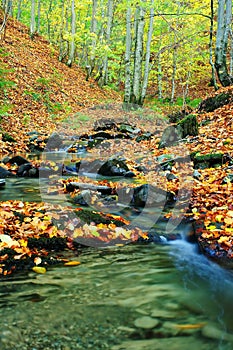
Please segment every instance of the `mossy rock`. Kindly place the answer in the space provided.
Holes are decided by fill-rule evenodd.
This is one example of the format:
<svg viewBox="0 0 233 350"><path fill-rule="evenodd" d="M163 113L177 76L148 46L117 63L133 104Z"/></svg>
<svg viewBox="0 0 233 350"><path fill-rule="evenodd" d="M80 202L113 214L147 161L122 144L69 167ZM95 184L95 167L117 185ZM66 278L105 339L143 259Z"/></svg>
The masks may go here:
<svg viewBox="0 0 233 350"><path fill-rule="evenodd" d="M80 209L82 210L75 211L75 214L83 221L88 224L89 224L92 222L94 222L96 224L101 224L99 223L110 225L108 224L114 223L117 227L124 226L125 224L125 223L119 220L106 215L102 213L95 212L87 209Z"/></svg>
<svg viewBox="0 0 233 350"><path fill-rule="evenodd" d="M185 138L187 136L197 136L198 134L198 124L196 116L192 114L191 114L187 116L180 121L179 121L177 125L177 129L180 133L182 136L182 138Z"/></svg>
<svg viewBox="0 0 233 350"><path fill-rule="evenodd" d="M11 135L7 133L3 133L2 138L3 141L6 142L17 142Z"/></svg>
<svg viewBox="0 0 233 350"><path fill-rule="evenodd" d="M223 162L224 153L213 153L209 154L201 155L197 153L193 158L194 163L194 167L197 169L198 168L203 169L211 167L215 167L220 166Z"/></svg>
<svg viewBox="0 0 233 350"><path fill-rule="evenodd" d="M231 102L232 102L233 98L232 94L228 92L228 93L223 92L213 97L210 97L202 101L199 106L198 109L199 112L211 112L218 108L219 108Z"/></svg>
<svg viewBox="0 0 233 350"><path fill-rule="evenodd" d="M169 115L168 114L169 122L172 123L177 123L181 120L183 119L192 112L192 108L188 106L187 107L186 109L183 109L179 111L177 111Z"/></svg>

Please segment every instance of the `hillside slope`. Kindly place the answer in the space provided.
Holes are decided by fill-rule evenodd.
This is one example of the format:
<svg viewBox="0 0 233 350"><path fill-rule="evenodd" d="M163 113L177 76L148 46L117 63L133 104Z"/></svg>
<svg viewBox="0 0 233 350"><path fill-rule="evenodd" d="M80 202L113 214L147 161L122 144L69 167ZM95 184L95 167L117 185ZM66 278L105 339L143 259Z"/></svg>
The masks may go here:
<svg viewBox="0 0 233 350"><path fill-rule="evenodd" d="M43 134L50 134L58 121L66 116L74 114L82 109L110 99L116 100L119 98L117 94L108 90L100 89L93 80L85 81L85 72L75 65L69 69L65 64L58 61L58 53L42 36L35 36L34 40L29 39L28 28L19 22L11 19L7 22L7 27L5 39L1 42L0 57L0 79L3 83L0 86L0 106L1 130L10 134L17 142L17 148L19 151L24 149L24 141L27 137L29 131L36 130ZM2 152L7 153L12 150L11 145L1 143Z"/></svg>

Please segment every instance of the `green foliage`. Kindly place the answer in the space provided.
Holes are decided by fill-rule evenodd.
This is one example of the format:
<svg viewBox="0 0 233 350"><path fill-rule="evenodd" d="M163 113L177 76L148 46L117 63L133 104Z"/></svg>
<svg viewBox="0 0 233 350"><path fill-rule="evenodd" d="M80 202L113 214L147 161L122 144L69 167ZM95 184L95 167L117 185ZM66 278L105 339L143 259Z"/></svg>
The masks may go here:
<svg viewBox="0 0 233 350"><path fill-rule="evenodd" d="M43 87L48 87L50 83L50 79L49 78L41 77L39 78L38 78L36 82L42 86Z"/></svg>
<svg viewBox="0 0 233 350"><path fill-rule="evenodd" d="M5 95L7 91L7 89L14 87L16 84L12 81L7 78L9 73L13 70L11 70L6 68L6 65L2 63L0 63L0 92L3 92Z"/></svg>
<svg viewBox="0 0 233 350"><path fill-rule="evenodd" d="M86 122L90 120L90 116L83 114L78 113L76 116L78 120L82 122Z"/></svg>
<svg viewBox="0 0 233 350"><path fill-rule="evenodd" d="M32 97L33 101L41 101L43 99L43 95L42 94L37 92L33 90L26 90L28 89L24 90L24 95L27 95Z"/></svg>
<svg viewBox="0 0 233 350"><path fill-rule="evenodd" d="M151 46L151 67L149 84L158 90L158 76L161 75L162 96L171 98L172 78L175 84L175 99L183 94L182 100L177 99L176 104L182 106L190 86L194 87L198 85L200 81L208 80L211 75L211 70L209 64L209 19L204 16L209 16L209 1L169 1L155 2L155 13L170 13L174 15L156 15ZM92 0L83 0L82 2L76 1L76 33L74 37L76 48L76 61L83 69L89 64L91 55L95 55L94 66L92 76L97 78L107 52L108 58L108 83L111 87L116 89L124 83L125 48L126 26L126 1L114 1L114 16L110 42L106 41L107 15L107 8L108 0L101 1L98 5L96 17L97 23L97 29L96 33L91 32L92 10ZM61 1L54 1L42 0L41 5L40 33L46 36L52 44L59 45L62 40L65 46L73 39L71 33L71 15L70 4L69 0L64 0L64 10ZM29 1L22 0L22 8L21 21L27 25L30 25L30 13L31 7ZM39 78L37 82L43 89L48 89L51 80L62 79L55 70L53 75L48 78ZM150 1L142 2L146 12L146 19L144 37L144 47L146 47L147 34L149 22ZM132 42L134 42L134 15L138 2L129 1L132 12ZM196 107L197 102L187 102L192 107ZM16 16L17 7L13 8ZM188 16L184 13L194 14ZM58 105L53 109L59 109ZM132 54L132 63L134 58ZM160 73L159 63L161 67Z"/></svg>
<svg viewBox="0 0 233 350"><path fill-rule="evenodd" d="M23 125L28 126L31 120L31 116L29 115L24 115L22 122Z"/></svg>
<svg viewBox="0 0 233 350"><path fill-rule="evenodd" d="M7 117L9 114L9 112L12 107L12 105L6 102L6 103L0 106L0 121L1 121L3 117Z"/></svg>

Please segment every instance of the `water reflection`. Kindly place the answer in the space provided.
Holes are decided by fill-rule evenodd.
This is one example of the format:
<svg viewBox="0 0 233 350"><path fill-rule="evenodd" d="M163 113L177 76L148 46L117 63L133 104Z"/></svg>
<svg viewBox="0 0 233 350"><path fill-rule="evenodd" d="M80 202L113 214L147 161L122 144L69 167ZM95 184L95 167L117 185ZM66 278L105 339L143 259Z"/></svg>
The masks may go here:
<svg viewBox="0 0 233 350"><path fill-rule="evenodd" d="M211 349L232 350L233 340L232 308L231 298L233 290L233 282L231 273L223 270L196 253L194 246L182 241L177 242L171 245L129 246L99 250L88 248L79 258L83 264L74 268L60 267L51 267L45 275L37 275L32 272L25 276L3 280L0 288L1 298L0 316L3 321L0 342L1 350L25 349L40 349L113 349L161 349L182 350ZM158 320L157 326L152 329L144 322Z"/></svg>

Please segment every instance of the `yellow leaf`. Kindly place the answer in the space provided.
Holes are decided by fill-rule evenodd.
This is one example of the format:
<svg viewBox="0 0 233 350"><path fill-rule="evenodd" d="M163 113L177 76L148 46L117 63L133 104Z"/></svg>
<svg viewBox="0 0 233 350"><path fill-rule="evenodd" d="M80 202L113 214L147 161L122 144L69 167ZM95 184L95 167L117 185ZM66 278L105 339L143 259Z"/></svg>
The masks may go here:
<svg viewBox="0 0 233 350"><path fill-rule="evenodd" d="M21 239L18 241L21 247L27 247L28 242L26 241L28 240L22 239Z"/></svg>
<svg viewBox="0 0 233 350"><path fill-rule="evenodd" d="M32 219L30 217L26 217L25 219L24 217L24 222L28 222L27 223L31 222Z"/></svg>
<svg viewBox="0 0 233 350"><path fill-rule="evenodd" d="M233 233L233 228L225 228L225 231L228 233Z"/></svg>
<svg viewBox="0 0 233 350"><path fill-rule="evenodd" d="M76 228L73 233L73 238L82 237L83 235L84 234L82 229L80 228Z"/></svg>
<svg viewBox="0 0 233 350"><path fill-rule="evenodd" d="M212 231L216 230L216 226L215 225L211 225L205 228L208 229L206 230Z"/></svg>
<svg viewBox="0 0 233 350"><path fill-rule="evenodd" d="M81 264L81 262L77 261L69 261L65 263L64 262L64 266L77 266Z"/></svg>
<svg viewBox="0 0 233 350"><path fill-rule="evenodd" d="M39 274L45 274L46 273L46 269L44 267L34 266L32 269L33 271Z"/></svg>
<svg viewBox="0 0 233 350"><path fill-rule="evenodd" d="M192 324L177 324L176 327L180 329L198 329L204 327L206 323L204 322L200 322L202 323Z"/></svg>
<svg viewBox="0 0 233 350"><path fill-rule="evenodd" d="M220 215L216 215L215 219L217 222L221 222L223 217L223 215L219 214Z"/></svg>

